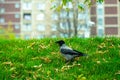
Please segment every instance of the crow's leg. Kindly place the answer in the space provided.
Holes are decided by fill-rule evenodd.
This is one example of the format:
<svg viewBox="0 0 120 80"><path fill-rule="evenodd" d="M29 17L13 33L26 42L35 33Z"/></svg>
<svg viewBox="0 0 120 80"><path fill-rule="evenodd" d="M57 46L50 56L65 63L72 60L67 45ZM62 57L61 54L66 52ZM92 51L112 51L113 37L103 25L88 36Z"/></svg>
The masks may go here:
<svg viewBox="0 0 120 80"><path fill-rule="evenodd" d="M74 60L74 58L73 58L69 60L64 61L67 63L75 61Z"/></svg>
<svg viewBox="0 0 120 80"><path fill-rule="evenodd" d="M65 63L71 62L70 61L70 60L66 60Z"/></svg>

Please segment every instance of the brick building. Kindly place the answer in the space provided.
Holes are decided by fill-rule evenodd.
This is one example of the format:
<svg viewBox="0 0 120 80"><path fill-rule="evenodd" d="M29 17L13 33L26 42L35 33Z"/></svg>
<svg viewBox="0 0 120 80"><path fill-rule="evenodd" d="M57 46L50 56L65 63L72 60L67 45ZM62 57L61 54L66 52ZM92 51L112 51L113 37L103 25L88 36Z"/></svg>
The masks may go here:
<svg viewBox="0 0 120 80"><path fill-rule="evenodd" d="M53 11L49 8L51 7L51 3L50 0L21 0L21 38L25 39L34 38L41 39L39 38L50 37L54 37L58 36L53 33L56 32L56 28L57 26L53 24L53 20L54 22L56 18L57 20L57 15L54 13L53 15Z"/></svg>
<svg viewBox="0 0 120 80"><path fill-rule="evenodd" d="M0 26L6 29L7 29L8 26L12 26L13 30L13 32L14 32L16 37L17 37L21 36L19 35L20 31L20 0L0 0Z"/></svg>
<svg viewBox="0 0 120 80"><path fill-rule="evenodd" d="M13 26L13 31L16 35L14 36L19 37L24 39L35 38L52 37L56 37L67 36L67 35L60 33L59 33L57 29L59 25L62 29L66 28L62 26L68 26L67 22L66 22L68 17L66 12L63 10L62 12L58 13L51 10L50 8L52 4L51 4L50 0L0 0L0 28L1 26L6 29L11 23L12 28ZM118 36L120 37L120 4L119 0L105 0L105 2L101 4L99 3L96 4L91 7L90 14L91 21L95 23L95 24L91 29L90 34L91 32L91 36L97 36L95 35L102 36L109 36L113 35ZM80 35L86 31L86 35L89 30L88 30L85 29L86 24L86 22L84 21L90 21L89 16L89 11L87 11L85 15L85 13L81 13L83 14L82 16L80 12L78 15L78 26L80 34ZM69 13L69 17L71 22L71 27L73 27L73 23L72 22L74 17L72 9ZM68 6L72 8L72 5L70 5ZM61 23L60 21L61 18ZM84 19L86 20L82 20L83 19Z"/></svg>
<svg viewBox="0 0 120 80"><path fill-rule="evenodd" d="M91 28L91 35L106 36L112 36L110 35L115 36L119 36L120 38L120 4L119 0L105 0L105 2L101 4L99 3L96 4L91 7L91 14L90 12L91 16L91 20L95 22L95 26Z"/></svg>

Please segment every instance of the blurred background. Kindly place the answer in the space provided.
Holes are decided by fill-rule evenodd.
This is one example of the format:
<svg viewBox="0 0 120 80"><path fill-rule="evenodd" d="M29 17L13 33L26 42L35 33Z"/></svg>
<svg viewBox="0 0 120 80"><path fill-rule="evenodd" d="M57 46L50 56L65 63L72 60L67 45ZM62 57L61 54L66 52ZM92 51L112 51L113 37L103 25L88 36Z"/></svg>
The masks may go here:
<svg viewBox="0 0 120 80"><path fill-rule="evenodd" d="M76 36L82 38L87 38L95 36L101 37L112 36L120 37L120 1L118 0L106 0L102 3L97 3L92 0L94 4L93 3L90 7L86 6L82 1L84 0L75 0L74 4L70 3L72 2L67 3L62 9L60 6L56 7L57 5L61 4L61 0L55 0L51 2L50 0L0 0L0 38L13 39L34 39L32 38L39 39L48 37L51 38L62 37L62 38L66 37L67 38ZM85 10L80 10L77 6L80 5Z"/></svg>

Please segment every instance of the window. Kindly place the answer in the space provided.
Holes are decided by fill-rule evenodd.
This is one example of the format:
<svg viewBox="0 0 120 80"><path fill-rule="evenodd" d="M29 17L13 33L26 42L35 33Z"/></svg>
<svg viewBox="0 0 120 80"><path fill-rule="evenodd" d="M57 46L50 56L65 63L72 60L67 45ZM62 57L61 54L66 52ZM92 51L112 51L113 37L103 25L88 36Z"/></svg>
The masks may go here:
<svg viewBox="0 0 120 80"><path fill-rule="evenodd" d="M67 29L68 27L68 26L67 22L60 22L60 28L63 29Z"/></svg>
<svg viewBox="0 0 120 80"><path fill-rule="evenodd" d="M80 34L76 37L83 38L84 38L84 34Z"/></svg>
<svg viewBox="0 0 120 80"><path fill-rule="evenodd" d="M16 13L15 16L15 18L20 18L20 14Z"/></svg>
<svg viewBox="0 0 120 80"><path fill-rule="evenodd" d="M36 18L38 20L44 20L45 15L42 13L41 13L37 15Z"/></svg>
<svg viewBox="0 0 120 80"><path fill-rule="evenodd" d="M85 5L86 6L83 2L79 2L78 6L80 6L85 9Z"/></svg>
<svg viewBox="0 0 120 80"><path fill-rule="evenodd" d="M3 3L4 1L5 0L0 0L0 3Z"/></svg>
<svg viewBox="0 0 120 80"><path fill-rule="evenodd" d="M0 13L4 13L5 11L5 9L4 8L0 8Z"/></svg>
<svg viewBox="0 0 120 80"><path fill-rule="evenodd" d="M19 3L15 3L15 8L20 8L20 4Z"/></svg>
<svg viewBox="0 0 120 80"><path fill-rule="evenodd" d="M55 0L57 1L53 1L51 5L52 7L51 8L53 9L57 6L59 5L59 1Z"/></svg>
<svg viewBox="0 0 120 80"><path fill-rule="evenodd" d="M24 13L24 15L23 15L25 20L31 20L31 14L29 13Z"/></svg>
<svg viewBox="0 0 120 80"><path fill-rule="evenodd" d="M68 2L67 5L68 8L73 8L73 6L71 2Z"/></svg>
<svg viewBox="0 0 120 80"><path fill-rule="evenodd" d="M97 11L97 15L103 15L103 9L102 8L98 8Z"/></svg>
<svg viewBox="0 0 120 80"><path fill-rule="evenodd" d="M31 24L27 23L28 24L24 24L24 29L23 27L24 31L32 31L32 27Z"/></svg>
<svg viewBox="0 0 120 80"><path fill-rule="evenodd" d="M80 30L82 29L82 25L80 24L79 23L77 29Z"/></svg>
<svg viewBox="0 0 120 80"><path fill-rule="evenodd" d="M63 37L68 37L68 34L61 33L60 36Z"/></svg>
<svg viewBox="0 0 120 80"><path fill-rule="evenodd" d="M97 6L97 8L103 8L103 6L104 8L103 3L99 3L98 1Z"/></svg>
<svg viewBox="0 0 120 80"><path fill-rule="evenodd" d="M58 37L54 34L50 37L54 38Z"/></svg>
<svg viewBox="0 0 120 80"><path fill-rule="evenodd" d="M67 16L67 12L66 11L62 11L60 14L61 19L62 18L66 18Z"/></svg>
<svg viewBox="0 0 120 80"><path fill-rule="evenodd" d="M25 35L24 38L26 39L30 39L30 36L29 35Z"/></svg>
<svg viewBox="0 0 120 80"><path fill-rule="evenodd" d="M78 15L78 19L85 19L86 15L85 17L85 14L79 13Z"/></svg>
<svg viewBox="0 0 120 80"><path fill-rule="evenodd" d="M102 37L103 35L104 37L104 30L102 29L98 29L98 36Z"/></svg>
<svg viewBox="0 0 120 80"><path fill-rule="evenodd" d="M73 12L69 12L69 18L73 18Z"/></svg>
<svg viewBox="0 0 120 80"><path fill-rule="evenodd" d="M23 5L23 9L26 10L31 10L32 8L32 3L28 2L24 2Z"/></svg>
<svg viewBox="0 0 120 80"><path fill-rule="evenodd" d="M41 34L40 36L39 34L37 38L39 39L44 38L44 35Z"/></svg>
<svg viewBox="0 0 120 80"><path fill-rule="evenodd" d="M74 25L72 21L70 24L71 26L72 31L74 29Z"/></svg>
<svg viewBox="0 0 120 80"><path fill-rule="evenodd" d="M4 23L5 21L5 19L4 18L0 18L0 23Z"/></svg>
<svg viewBox="0 0 120 80"><path fill-rule="evenodd" d="M62 26L64 30L63 24L64 23L60 22L60 26L62 29Z"/></svg>
<svg viewBox="0 0 120 80"><path fill-rule="evenodd" d="M52 28L51 26L52 31L56 31L57 29L57 25L56 24L52 24Z"/></svg>
<svg viewBox="0 0 120 80"><path fill-rule="evenodd" d="M101 3L97 3L97 16L99 17L103 17L104 15L104 7L102 6L105 6Z"/></svg>
<svg viewBox="0 0 120 80"><path fill-rule="evenodd" d="M41 24L38 24L37 26L37 30L40 31L45 31L45 25Z"/></svg>
<svg viewBox="0 0 120 80"><path fill-rule="evenodd" d="M97 3L97 26L98 26L97 30L98 36L102 37L103 35L104 37L104 7L102 6L105 6L101 3Z"/></svg>
<svg viewBox="0 0 120 80"><path fill-rule="evenodd" d="M19 34L16 34L16 37L17 39L21 37L20 36Z"/></svg>
<svg viewBox="0 0 120 80"><path fill-rule="evenodd" d="M55 13L53 13L52 16L52 20L58 20L58 15Z"/></svg>
<svg viewBox="0 0 120 80"><path fill-rule="evenodd" d="M45 10L45 4L42 3L38 3L37 8L40 10Z"/></svg>
<svg viewBox="0 0 120 80"><path fill-rule="evenodd" d="M102 18L98 18L98 25L104 26L103 25L103 19Z"/></svg>
<svg viewBox="0 0 120 80"><path fill-rule="evenodd" d="M20 28L19 24L15 24L14 28L15 26L15 29L19 29Z"/></svg>
<svg viewBox="0 0 120 80"><path fill-rule="evenodd" d="M0 28L0 34L3 34L5 32L3 28Z"/></svg>

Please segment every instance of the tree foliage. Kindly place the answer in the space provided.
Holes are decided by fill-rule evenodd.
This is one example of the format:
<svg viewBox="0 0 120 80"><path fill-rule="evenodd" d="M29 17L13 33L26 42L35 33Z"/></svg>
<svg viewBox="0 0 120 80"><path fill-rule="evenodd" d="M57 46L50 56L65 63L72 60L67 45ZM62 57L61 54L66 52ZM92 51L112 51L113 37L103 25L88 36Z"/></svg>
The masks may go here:
<svg viewBox="0 0 120 80"><path fill-rule="evenodd" d="M104 1L102 0L51 0L52 4L52 5L51 9L55 10L55 12L57 11L59 15L60 13L64 11L66 11L67 15L64 13L61 14L65 14L66 16L64 18L60 18L59 21L60 22L61 22L64 24L61 26L64 27L64 30L60 28L62 27L60 26L59 25L61 23L58 23L58 31L61 33L65 34L66 35L67 33L68 37L72 37L73 34L73 36L77 36L79 35L78 32L79 31L78 28L79 30L78 26L84 27L83 26L88 28L90 26L88 25L90 20L89 19L88 17L90 16L86 16L86 18L82 19L78 19L79 16L78 16L81 12L82 14L80 15L83 15L83 13L86 14L90 13L89 12L89 8L93 5L97 3L101 3ZM69 17L70 13L71 10L73 13L73 17L72 19ZM85 23L79 23L79 20L83 21ZM84 33L85 35L85 30L83 31ZM64 23L67 23L67 25L65 24ZM73 25L70 24L73 23ZM60 15L58 16L60 17Z"/></svg>
<svg viewBox="0 0 120 80"><path fill-rule="evenodd" d="M66 7L67 5L70 1L74 6L74 3L77 1L75 0L61 0L61 4L57 5L54 5L50 8L52 9L56 9L54 10L60 11L65 5ZM105 0L76 0L82 3L83 4L84 4L89 7L97 2L101 3ZM83 5L79 4L78 6L77 4L78 9L83 10L84 9ZM59 0L57 0L51 0L51 2L55 2ZM69 9L67 6L66 8L66 10L70 10Z"/></svg>
<svg viewBox="0 0 120 80"><path fill-rule="evenodd" d="M8 25L6 29L3 28L3 26L0 26L0 38L7 39L15 39L15 34L13 29L12 22L8 22Z"/></svg>

